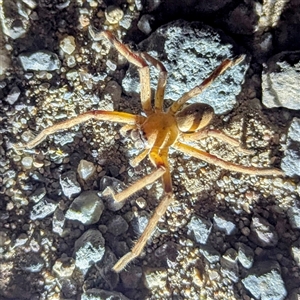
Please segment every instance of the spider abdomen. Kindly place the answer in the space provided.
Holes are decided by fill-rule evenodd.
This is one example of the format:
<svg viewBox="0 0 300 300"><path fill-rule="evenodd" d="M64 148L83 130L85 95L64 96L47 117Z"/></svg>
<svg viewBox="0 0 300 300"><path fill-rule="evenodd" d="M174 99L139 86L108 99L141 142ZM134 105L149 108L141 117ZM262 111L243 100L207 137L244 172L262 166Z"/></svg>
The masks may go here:
<svg viewBox="0 0 300 300"><path fill-rule="evenodd" d="M178 113L176 115L176 119L179 130L183 132L192 132L196 131L205 127L209 124L212 119L214 115L214 111L212 107L210 105L202 103L195 103L186 107Z"/></svg>

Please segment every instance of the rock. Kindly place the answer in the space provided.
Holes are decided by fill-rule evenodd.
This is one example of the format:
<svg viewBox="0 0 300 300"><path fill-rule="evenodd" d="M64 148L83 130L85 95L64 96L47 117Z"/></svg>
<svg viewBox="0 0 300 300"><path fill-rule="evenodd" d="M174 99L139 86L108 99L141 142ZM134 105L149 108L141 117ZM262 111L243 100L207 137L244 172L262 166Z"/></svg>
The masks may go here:
<svg viewBox="0 0 300 300"><path fill-rule="evenodd" d="M135 289L139 287L141 283L142 275L143 275L142 268L138 266L130 265L126 270L126 272L121 272L120 275L123 286L127 289Z"/></svg>
<svg viewBox="0 0 300 300"><path fill-rule="evenodd" d="M60 60L56 54L46 50L39 50L41 51L21 53L18 57L24 70L27 71L31 70L36 71L52 71L57 70L60 68L61 64Z"/></svg>
<svg viewBox="0 0 300 300"><path fill-rule="evenodd" d="M40 256L39 254L32 252L28 253L27 253L20 263L19 266L22 270L28 272L33 273L37 273L41 271L43 269L44 265L44 261Z"/></svg>
<svg viewBox="0 0 300 300"><path fill-rule="evenodd" d="M146 15L142 15L142 16L138 22L137 27L138 25L139 30L143 32L144 34L148 35L150 34L152 30L151 23L152 22L154 21L154 17L148 14L144 14Z"/></svg>
<svg viewBox="0 0 300 300"><path fill-rule="evenodd" d="M253 11L253 4L251 3L247 3L247 4L244 2L235 7L229 14L224 17L225 21L231 33L237 34L241 34L250 35L254 33L257 28L257 24L258 18L257 14L252 13Z"/></svg>
<svg viewBox="0 0 300 300"><path fill-rule="evenodd" d="M29 16L33 8L37 5L32 1L30 2L34 5L30 5L23 3L26 1L12 1L14 2L6 1L0 1L0 13L1 17L0 19L2 27L1 30L6 35L13 39L17 39L23 37L30 27L30 20Z"/></svg>
<svg viewBox="0 0 300 300"><path fill-rule="evenodd" d="M155 259L159 261L160 265L165 267L174 268L178 263L177 258L179 253L178 252L180 245L170 241L168 241L161 246L156 249L154 253L155 257Z"/></svg>
<svg viewBox="0 0 300 300"><path fill-rule="evenodd" d="M52 231L55 233L59 234L61 236L63 235L65 222L65 217L63 211L60 209L56 209L53 216L52 221Z"/></svg>
<svg viewBox="0 0 300 300"><path fill-rule="evenodd" d="M282 300L286 298L287 292L283 281L280 272L280 267L277 262L269 261L263 261L265 262L260 262L254 267L250 271L251 273L244 278L242 282L245 287L256 299L267 300Z"/></svg>
<svg viewBox="0 0 300 300"><path fill-rule="evenodd" d="M237 255L238 260L244 268L249 269L252 267L254 260L254 252L252 248L243 243L238 243L235 245L238 252L238 257Z"/></svg>
<svg viewBox="0 0 300 300"><path fill-rule="evenodd" d="M104 205L103 202L98 195L98 191L85 191L80 194L77 198L75 198L70 207L67 211L65 217L72 220L77 220L85 225L89 225L94 224L98 222L101 216L104 209Z"/></svg>
<svg viewBox="0 0 300 300"><path fill-rule="evenodd" d="M43 219L48 216L52 214L55 211L58 204L56 203L52 200L47 198L44 198L41 200L36 204L32 207L32 211L30 213L30 219L32 220Z"/></svg>
<svg viewBox="0 0 300 300"><path fill-rule="evenodd" d="M22 158L21 162L22 166L26 169L31 169L32 167L33 162L33 158L30 156L26 156Z"/></svg>
<svg viewBox="0 0 300 300"><path fill-rule="evenodd" d="M76 173L73 171L68 171L61 175L60 179L60 183L63 192L66 197L70 198L77 195L81 192L81 188L76 178Z"/></svg>
<svg viewBox="0 0 300 300"><path fill-rule="evenodd" d="M73 258L69 257L64 257L56 260L52 268L53 272L57 274L58 276L62 278L67 277L71 277L75 269L75 262Z"/></svg>
<svg viewBox="0 0 300 300"><path fill-rule="evenodd" d="M132 226L134 233L138 236L140 236L144 231L147 225L150 218L149 214L145 211L137 211L131 221L130 224Z"/></svg>
<svg viewBox="0 0 300 300"><path fill-rule="evenodd" d="M120 85L115 81L112 80L108 82L103 91L101 95L101 99L100 106L101 104L101 109L112 111L115 108L119 106L119 104L121 97L122 89Z"/></svg>
<svg viewBox="0 0 300 300"><path fill-rule="evenodd" d="M65 298L70 299L75 298L78 293L78 289L77 282L72 278L63 278L59 280L59 283L61 287L61 292Z"/></svg>
<svg viewBox="0 0 300 300"><path fill-rule="evenodd" d="M69 55L73 53L76 47L75 38L72 36L65 36L60 42L60 47L63 52Z"/></svg>
<svg viewBox="0 0 300 300"><path fill-rule="evenodd" d="M265 106L269 108L278 107L285 107L285 108L298 110L300 106L300 100L299 96L300 92L299 80L300 64L300 51L294 51L292 52L286 51L275 55L269 59L263 71L262 78L262 101Z"/></svg>
<svg viewBox="0 0 300 300"><path fill-rule="evenodd" d="M287 211L287 215L289 219L289 223L290 223L292 228L295 229L300 229L300 208L296 207L290 207Z"/></svg>
<svg viewBox="0 0 300 300"><path fill-rule="evenodd" d="M281 168L285 173L288 176L293 176L297 175L300 176L300 118L293 118L293 119L288 131L285 151L284 152L284 156L281 162Z"/></svg>
<svg viewBox="0 0 300 300"><path fill-rule="evenodd" d="M98 262L96 267L100 274L100 276L107 285L109 286L110 290L111 290L115 289L119 282L119 274L113 271L112 269L118 260L115 255L108 246L106 249L103 258Z"/></svg>
<svg viewBox="0 0 300 300"><path fill-rule="evenodd" d="M223 274L234 282L238 282L239 278L239 271L237 261L237 255L238 255L236 250L232 248L230 248L226 250L226 252L222 256L220 262L221 266L221 270L222 274Z"/></svg>
<svg viewBox="0 0 300 300"><path fill-rule="evenodd" d="M253 242L262 247L275 246L278 242L278 235L273 225L271 225L268 221L263 218L259 216L253 216L252 221L250 226L251 230L251 233L249 237Z"/></svg>
<svg viewBox="0 0 300 300"><path fill-rule="evenodd" d="M196 215L194 215L191 220L188 224L187 226L188 230L188 235L192 237L195 241L201 244L206 244L212 228L212 223L208 220Z"/></svg>
<svg viewBox="0 0 300 300"><path fill-rule="evenodd" d="M123 217L119 215L117 215L110 219L107 226L107 231L111 233L115 236L118 236L126 232L127 231L129 226Z"/></svg>
<svg viewBox="0 0 300 300"><path fill-rule="evenodd" d="M108 23L113 24L118 24L122 19L124 14L122 10L118 7L113 5L109 5L105 11L105 16Z"/></svg>
<svg viewBox="0 0 300 300"><path fill-rule="evenodd" d="M168 80L166 88L165 98L175 100L181 97L184 92L187 92L199 84L210 75L210 74L224 59L238 55L234 50L234 42L225 36L223 32L215 30L198 22L187 22L182 20L178 20L161 27L152 33L150 37L142 42L139 46L140 51L146 52L158 59L164 64L168 72ZM235 96L241 91L241 85L244 79L244 75L247 68L245 61L229 69L222 75L208 88L201 94L189 102L201 102L206 103L212 106L217 114L228 112L233 108L236 102ZM130 93L138 93L139 89L139 80L136 66L131 65L122 83L125 92ZM155 90L157 85L158 72L155 68L151 68L151 87Z"/></svg>
<svg viewBox="0 0 300 300"><path fill-rule="evenodd" d="M76 240L74 250L75 262L76 268L77 266L84 275L90 267L92 265L100 261L104 255L105 249L104 244L105 246L105 241L100 231L95 229L90 229L83 234L80 238Z"/></svg>
<svg viewBox="0 0 300 300"><path fill-rule="evenodd" d="M129 299L119 292L109 291L104 290L100 289L93 288L93 289L86 290L81 296L81 300L124 300L129 300Z"/></svg>
<svg viewBox="0 0 300 300"><path fill-rule="evenodd" d="M100 190L103 191L100 195L101 199L104 201L105 205L106 208L114 212L119 210L125 205L126 201L126 198L124 201L118 202L115 201L113 195L118 193L125 189L126 187L124 183L112 177L104 176L103 176L100 181Z"/></svg>
<svg viewBox="0 0 300 300"><path fill-rule="evenodd" d="M29 197L29 200L34 202L36 203L40 201L46 194L46 188L44 186L40 186L42 187L38 187Z"/></svg>
<svg viewBox="0 0 300 300"><path fill-rule="evenodd" d="M19 235L17 239L16 239L13 247L19 247L25 245L28 241L28 235L24 233L23 233ZM3 238L1 235L0 238ZM0 244L2 244L1 242Z"/></svg>
<svg viewBox="0 0 300 300"><path fill-rule="evenodd" d="M298 267L299 266L300 268L300 238L292 244L291 249L291 253L294 260Z"/></svg>
<svg viewBox="0 0 300 300"><path fill-rule="evenodd" d="M214 224L216 228L224 232L225 232L226 235L230 235L234 233L236 230L236 226L233 222L229 221L226 220L223 216L219 216L215 214L213 218Z"/></svg>
<svg viewBox="0 0 300 300"><path fill-rule="evenodd" d="M161 288L161 289L165 287L167 282L167 270L164 268L146 268L144 271L144 283L147 288L151 290L152 289L157 288Z"/></svg>
<svg viewBox="0 0 300 300"><path fill-rule="evenodd" d="M204 256L208 261L209 263L214 264L212 263L217 263L220 259L220 254L215 248L210 245L201 245L199 248L199 250L200 254Z"/></svg>
<svg viewBox="0 0 300 300"><path fill-rule="evenodd" d="M4 48L2 49L0 49L0 76L5 75L6 70L10 67L11 63L10 55L9 55L8 51Z"/></svg>
<svg viewBox="0 0 300 300"><path fill-rule="evenodd" d="M19 90L18 86L14 86L10 91L7 96L5 100L11 105L12 105L18 100L21 93L20 88Z"/></svg>

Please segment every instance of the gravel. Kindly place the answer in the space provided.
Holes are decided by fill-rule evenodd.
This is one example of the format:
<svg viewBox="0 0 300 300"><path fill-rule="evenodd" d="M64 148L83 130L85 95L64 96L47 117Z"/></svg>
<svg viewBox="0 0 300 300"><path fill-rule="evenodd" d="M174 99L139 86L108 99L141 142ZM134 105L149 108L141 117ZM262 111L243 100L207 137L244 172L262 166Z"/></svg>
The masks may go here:
<svg viewBox="0 0 300 300"><path fill-rule="evenodd" d="M184 299L299 299L300 258L299 189L299 104L297 80L300 47L299 36L300 6L293 1L246 1L239 3L232 1L171 1L120 1L109 8L104 1L66 2L23 0L16 1L2 0L0 4L0 61L0 209L0 287L1 299ZM143 138L135 133L121 137L119 124L90 121L51 135L33 149L15 149L15 145L29 141L43 129L89 110L115 110L136 114L141 113L140 99L134 94L138 86L138 78L129 76L136 67L128 67L127 60L117 54L108 42L102 39L93 40L91 29L97 32L103 29L110 30L133 49L145 50L165 63L169 73L166 106L203 80L223 59L246 53L246 61L224 73L197 100L213 105L217 114L209 128L218 129L240 141L248 153L240 153L239 149L211 137L195 141L194 146L233 163L258 167L280 166L286 175L281 177L253 176L231 172L170 150L169 157L175 199L140 255L119 274L110 270L116 261L133 247L163 195L163 188L160 179L121 203L114 203L113 196L154 169L147 158L134 169L129 163L138 153ZM155 68L151 67L151 83L156 86Z"/></svg>

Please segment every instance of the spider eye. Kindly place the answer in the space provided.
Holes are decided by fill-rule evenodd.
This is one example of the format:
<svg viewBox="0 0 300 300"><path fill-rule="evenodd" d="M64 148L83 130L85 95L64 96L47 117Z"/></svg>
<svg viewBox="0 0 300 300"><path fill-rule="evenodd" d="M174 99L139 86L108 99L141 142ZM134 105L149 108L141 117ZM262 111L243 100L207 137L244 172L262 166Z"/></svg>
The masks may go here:
<svg viewBox="0 0 300 300"><path fill-rule="evenodd" d="M180 131L185 132L193 132L197 130L201 129L207 126L210 122L211 121L214 114L214 110L213 109L210 105L201 103L196 103L188 106L178 113L176 115L177 124Z"/></svg>

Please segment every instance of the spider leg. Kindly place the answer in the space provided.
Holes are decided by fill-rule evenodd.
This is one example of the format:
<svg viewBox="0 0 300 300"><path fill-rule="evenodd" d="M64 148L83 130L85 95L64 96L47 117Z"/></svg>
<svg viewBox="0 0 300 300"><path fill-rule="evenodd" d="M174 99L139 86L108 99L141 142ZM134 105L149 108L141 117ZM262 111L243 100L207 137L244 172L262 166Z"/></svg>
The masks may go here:
<svg viewBox="0 0 300 300"><path fill-rule="evenodd" d="M79 115L75 117L58 123L52 126L48 127L44 129L32 140L21 147L16 146L17 149L20 148L32 149L39 144L50 135L58 131L70 128L81 123L88 121L92 119L103 121L109 121L119 123L128 123L133 125L142 123L144 121L145 117L122 112L108 111L96 110L94 111L90 111Z"/></svg>
<svg viewBox="0 0 300 300"><path fill-rule="evenodd" d="M149 149L145 149L134 158L130 161L130 164L133 168L134 167L138 166L141 161L148 155L149 151Z"/></svg>
<svg viewBox="0 0 300 300"><path fill-rule="evenodd" d="M165 194L164 196L155 210L148 223L144 231L130 252L121 257L118 262L114 265L113 269L115 272L119 272L124 269L127 264L140 255L147 242L151 236L157 225L160 219L165 213L168 207L173 200L172 186L169 166L168 164L167 157L164 152L158 161L158 168L162 168L162 165L165 169L165 173L163 175L163 182L164 186ZM163 165L160 163L163 162Z"/></svg>
<svg viewBox="0 0 300 300"><path fill-rule="evenodd" d="M190 133L182 133L181 138L186 142L191 142L209 137L213 137L222 141L236 148L236 150L242 153L247 154L253 154L253 151L248 149L243 148L239 141L233 138L219 130L213 129L204 129L202 130Z"/></svg>
<svg viewBox="0 0 300 300"><path fill-rule="evenodd" d="M157 87L155 95L155 111L162 111L163 109L164 96L167 79L167 71L164 65L159 61L147 53L142 52L144 53L139 54L156 68L158 69L159 73Z"/></svg>
<svg viewBox="0 0 300 300"><path fill-rule="evenodd" d="M206 162L223 168L227 170L252 175L257 175L261 176L276 175L282 176L285 174L281 170L274 168L259 168L239 165L221 159L216 156L195 148L189 145L178 142L171 146L180 151L184 153L184 154L198 158Z"/></svg>
<svg viewBox="0 0 300 300"><path fill-rule="evenodd" d="M137 181L123 191L115 195L113 195L115 201L117 202L121 202L129 197L133 194L142 189L148 185L154 182L163 175L166 171L164 167L160 167L151 173L147 175L141 179Z"/></svg>
<svg viewBox="0 0 300 300"><path fill-rule="evenodd" d="M229 68L240 63L240 62L244 60L245 56L246 55L242 55L234 59L226 59L212 72L210 76L206 79L199 85L195 87L191 90L185 93L176 101L170 106L169 110L174 114L179 111L184 104L190 99L198 95L203 92L203 90L211 85L217 77L223 73Z"/></svg>
<svg viewBox="0 0 300 300"><path fill-rule="evenodd" d="M140 92L141 96L141 102L144 112L148 115L153 113L151 102L150 76L149 67L146 61L138 54L133 52L129 47L122 43L109 31L102 31L100 34L109 40L114 46L118 52L122 55L131 63L138 67L138 71L140 76L141 90Z"/></svg>

